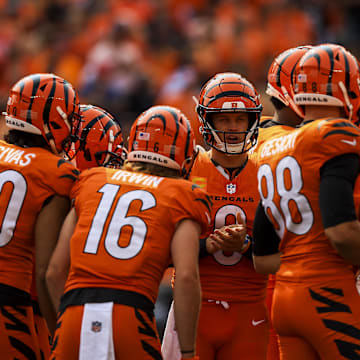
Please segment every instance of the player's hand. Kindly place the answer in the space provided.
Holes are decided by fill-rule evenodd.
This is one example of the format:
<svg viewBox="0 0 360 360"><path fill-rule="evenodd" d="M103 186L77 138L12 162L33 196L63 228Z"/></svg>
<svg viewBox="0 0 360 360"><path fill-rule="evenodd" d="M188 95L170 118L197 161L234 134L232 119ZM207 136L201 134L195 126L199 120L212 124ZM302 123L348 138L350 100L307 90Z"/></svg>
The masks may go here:
<svg viewBox="0 0 360 360"><path fill-rule="evenodd" d="M240 213L236 213L237 224L228 225L214 231L208 238L214 248L219 248L223 251L231 252L238 251L242 251L246 236L246 226L245 222L242 218Z"/></svg>
<svg viewBox="0 0 360 360"><path fill-rule="evenodd" d="M218 251L221 250L222 250L220 245L219 245L218 241L214 240L211 234L206 240L206 249L209 254L213 254Z"/></svg>

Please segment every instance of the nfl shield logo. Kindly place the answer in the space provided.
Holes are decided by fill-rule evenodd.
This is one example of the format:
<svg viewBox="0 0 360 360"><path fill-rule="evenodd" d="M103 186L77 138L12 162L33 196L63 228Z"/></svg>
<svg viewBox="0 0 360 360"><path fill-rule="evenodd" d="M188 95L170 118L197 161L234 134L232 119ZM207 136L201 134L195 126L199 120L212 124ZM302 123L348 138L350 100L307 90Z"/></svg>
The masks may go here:
<svg viewBox="0 0 360 360"><path fill-rule="evenodd" d="M234 194L236 191L236 184L229 183L231 184L227 184L226 187L226 192L230 194Z"/></svg>
<svg viewBox="0 0 360 360"><path fill-rule="evenodd" d="M94 333L100 332L102 327L102 323L98 321L94 321L93 323L92 321L91 327L91 331L96 332Z"/></svg>

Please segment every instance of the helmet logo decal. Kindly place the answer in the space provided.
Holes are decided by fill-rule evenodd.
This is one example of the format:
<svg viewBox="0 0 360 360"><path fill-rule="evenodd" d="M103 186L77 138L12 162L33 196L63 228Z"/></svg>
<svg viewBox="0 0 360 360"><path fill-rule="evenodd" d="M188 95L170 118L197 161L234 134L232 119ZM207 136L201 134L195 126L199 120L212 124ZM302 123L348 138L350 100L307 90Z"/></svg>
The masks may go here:
<svg viewBox="0 0 360 360"><path fill-rule="evenodd" d="M244 109L246 108L244 103L241 101L234 101L230 102L224 102L222 106L222 109Z"/></svg>
<svg viewBox="0 0 360 360"><path fill-rule="evenodd" d="M139 132L137 135L137 139L140 140L149 141L150 139L150 133L144 132Z"/></svg>
<svg viewBox="0 0 360 360"><path fill-rule="evenodd" d="M298 77L298 82L304 83L307 82L307 75L305 74L299 74Z"/></svg>

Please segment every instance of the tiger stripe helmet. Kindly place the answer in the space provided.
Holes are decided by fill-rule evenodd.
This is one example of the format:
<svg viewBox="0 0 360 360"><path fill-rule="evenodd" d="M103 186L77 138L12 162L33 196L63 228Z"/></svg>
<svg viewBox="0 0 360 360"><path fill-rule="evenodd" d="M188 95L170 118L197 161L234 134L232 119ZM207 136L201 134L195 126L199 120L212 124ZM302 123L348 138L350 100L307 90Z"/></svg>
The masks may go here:
<svg viewBox="0 0 360 360"><path fill-rule="evenodd" d="M255 88L249 81L238 73L219 73L212 77L202 88L200 92L198 104L196 110L202 125L200 129L206 144L220 152L228 154L240 154L246 152L255 146L257 140L259 123L262 110L262 106L260 103L260 97ZM223 112L229 113L238 112L244 112L248 114L249 118L249 124L243 141L238 144L228 144L225 140L221 142L220 132L214 128L211 118L211 114ZM222 132L225 139L228 132Z"/></svg>
<svg viewBox="0 0 360 360"><path fill-rule="evenodd" d="M195 138L189 122L185 115L179 109L169 106L153 106L139 115L131 127L130 134L128 141L128 161L136 161L156 164L165 167L178 170L182 176L186 176L189 170L188 165L193 162L195 151Z"/></svg>
<svg viewBox="0 0 360 360"><path fill-rule="evenodd" d="M4 113L7 126L13 129L42 136L50 146L52 152L57 154L63 151L67 152L70 148L71 143L70 138L73 122L79 118L79 102L77 93L71 84L62 78L53 74L44 73L29 75L19 80L12 88L8 99L6 112Z"/></svg>
<svg viewBox="0 0 360 360"><path fill-rule="evenodd" d="M124 147L122 131L120 126L112 115L102 108L95 106L82 104L80 107L81 120L77 131L79 140L76 144L76 165L80 170L84 170L90 168L98 166L106 166L118 168L122 166L126 156L126 150Z"/></svg>
<svg viewBox="0 0 360 360"><path fill-rule="evenodd" d="M313 48L306 53L298 63L295 70L294 85L294 100L297 105L317 105L336 106L344 108L346 115L349 119L357 124L359 123L360 93L360 78L359 65L357 60L350 52L340 45L332 44L323 44Z"/></svg>
<svg viewBox="0 0 360 360"><path fill-rule="evenodd" d="M307 45L305 46L301 46L289 49L279 54L270 65L267 78L267 83L266 94L277 99L286 106L290 107L296 114L302 118L304 118L303 110L295 104L293 99L294 95L292 84L296 65L307 51L313 47Z"/></svg>

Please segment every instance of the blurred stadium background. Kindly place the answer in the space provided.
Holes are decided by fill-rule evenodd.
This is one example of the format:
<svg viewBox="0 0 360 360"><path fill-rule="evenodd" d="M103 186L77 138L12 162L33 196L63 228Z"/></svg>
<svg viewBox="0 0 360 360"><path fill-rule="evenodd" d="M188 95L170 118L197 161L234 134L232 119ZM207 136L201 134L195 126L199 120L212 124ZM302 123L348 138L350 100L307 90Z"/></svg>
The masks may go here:
<svg viewBox="0 0 360 360"><path fill-rule="evenodd" d="M10 86L26 74L37 72L53 72L65 78L78 88L82 103L90 103L104 107L116 116L123 127L126 139L128 127L138 114L153 104L169 104L180 107L190 119L195 117L192 95L197 95L202 84L216 72L236 71L241 73L254 83L260 93L264 93L267 70L274 57L285 49L299 45L335 42L342 44L360 58L360 0L357 0L155 0L0 0L1 25L0 30L0 107L4 109ZM272 113L267 97L263 94L264 114Z"/></svg>
<svg viewBox="0 0 360 360"><path fill-rule="evenodd" d="M122 126L125 140L127 138L129 126L139 113L153 104L169 104L179 107L192 120L196 119L192 97L198 95L201 85L217 72L230 71L240 72L253 82L262 96L264 114L270 115L273 111L264 92L268 67L275 56L287 48L308 44L335 42L343 45L360 59L360 0L147 0L0 0L0 107L4 111L10 87L20 78L29 73L44 72L53 72L67 79L79 90L81 102L99 105L114 114ZM169 299L168 281L164 281L156 311L161 335Z"/></svg>

